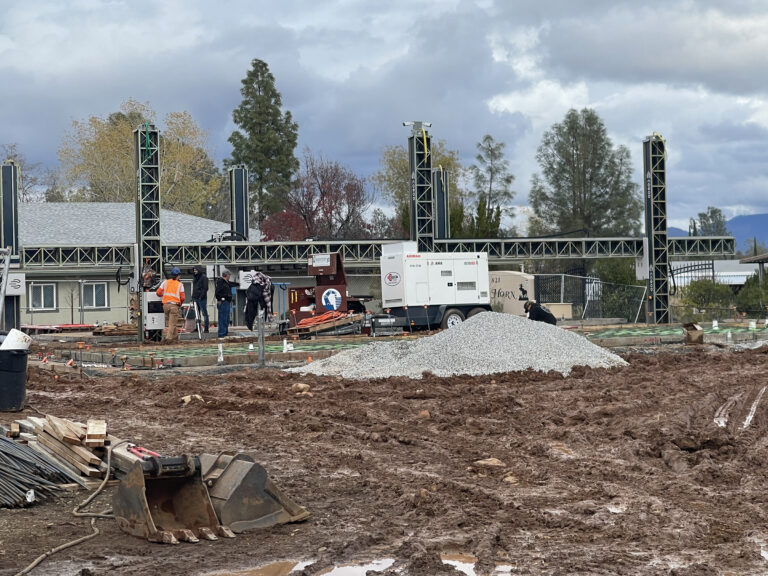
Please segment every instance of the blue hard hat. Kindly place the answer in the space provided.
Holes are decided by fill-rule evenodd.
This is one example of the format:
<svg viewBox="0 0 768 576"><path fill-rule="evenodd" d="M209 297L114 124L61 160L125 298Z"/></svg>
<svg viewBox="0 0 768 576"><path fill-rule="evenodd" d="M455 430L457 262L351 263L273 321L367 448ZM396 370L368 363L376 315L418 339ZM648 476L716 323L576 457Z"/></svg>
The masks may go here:
<svg viewBox="0 0 768 576"><path fill-rule="evenodd" d="M173 276L180 275L181 273L180 269L177 267L173 267L171 270L171 275Z"/></svg>

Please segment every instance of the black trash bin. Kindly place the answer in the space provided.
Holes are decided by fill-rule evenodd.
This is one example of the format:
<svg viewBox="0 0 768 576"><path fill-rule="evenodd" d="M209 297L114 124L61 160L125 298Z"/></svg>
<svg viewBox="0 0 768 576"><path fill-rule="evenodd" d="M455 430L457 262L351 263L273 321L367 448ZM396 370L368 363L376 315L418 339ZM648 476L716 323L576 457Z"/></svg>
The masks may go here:
<svg viewBox="0 0 768 576"><path fill-rule="evenodd" d="M26 379L28 350L0 350L0 411L19 411L23 409L26 395Z"/></svg>

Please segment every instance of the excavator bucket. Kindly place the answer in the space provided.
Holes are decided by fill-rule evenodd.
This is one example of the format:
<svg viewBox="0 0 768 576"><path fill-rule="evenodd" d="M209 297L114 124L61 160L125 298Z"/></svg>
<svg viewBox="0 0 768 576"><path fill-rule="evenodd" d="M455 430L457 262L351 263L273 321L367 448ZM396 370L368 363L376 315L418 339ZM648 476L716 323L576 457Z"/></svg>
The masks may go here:
<svg viewBox="0 0 768 576"><path fill-rule="evenodd" d="M122 478L113 500L113 511L119 527L126 533L156 542L176 544L180 541L197 542L201 539L216 540L219 536L234 537L231 531L220 526L205 487L202 482L199 466L193 465L176 469L171 472L148 474L142 462L136 462Z"/></svg>
<svg viewBox="0 0 768 576"><path fill-rule="evenodd" d="M258 528L267 528L275 525L305 520L311 514L303 507L298 505L280 491L278 487L269 479L266 470L246 454L235 454L231 452L223 452L217 455L209 454L200 454L200 461L203 480L208 489L211 502L221 524L236 533Z"/></svg>

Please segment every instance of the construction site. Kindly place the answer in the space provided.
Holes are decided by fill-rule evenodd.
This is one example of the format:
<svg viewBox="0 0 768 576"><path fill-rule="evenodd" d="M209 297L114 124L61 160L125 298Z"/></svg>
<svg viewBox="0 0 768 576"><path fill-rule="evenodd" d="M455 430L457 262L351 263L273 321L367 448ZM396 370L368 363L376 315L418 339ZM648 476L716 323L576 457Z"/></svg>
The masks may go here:
<svg viewBox="0 0 768 576"><path fill-rule="evenodd" d="M676 258L733 255L733 238L666 238L664 141L652 136L643 143L647 167L646 238L452 240L446 226L447 194L431 165L431 139L422 126L415 126L409 144L414 193L409 241L271 244L247 241L247 174L231 171L233 241L170 244L162 242L157 163L158 131L145 124L135 132L138 187L135 245L40 246L19 244L17 227L3 220L5 334L0 345L0 566L1 575L191 574L200 576L534 574L730 575L763 574L768 570L764 464L768 417L764 395L768 382L768 320L756 317L683 324L670 318L670 262ZM514 276L515 296L509 310L491 302L494 273L526 259L636 258L648 287L630 303L632 321L586 317L587 305L546 297L533 278ZM233 324L225 336L205 332L198 309L184 316L179 341L168 344L155 290L169 266L209 265L212 278L230 269L242 276L258 269L275 277L274 307L238 324L244 301L242 282L232 282ZM11 277L40 285L52 271L123 277L134 313L130 321L94 325L21 322L21 312L36 295L32 286L14 292ZM350 277L362 269L375 270L380 281L377 294L354 293ZM544 301L558 317L556 326L524 317L529 297ZM13 211L14 166L5 164L0 192L4 218Z"/></svg>

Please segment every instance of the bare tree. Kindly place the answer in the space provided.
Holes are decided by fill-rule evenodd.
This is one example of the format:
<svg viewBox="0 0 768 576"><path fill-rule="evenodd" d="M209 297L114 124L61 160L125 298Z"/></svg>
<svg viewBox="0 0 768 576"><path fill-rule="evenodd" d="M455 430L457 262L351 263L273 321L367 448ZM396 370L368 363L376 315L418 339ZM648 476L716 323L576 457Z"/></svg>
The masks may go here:
<svg viewBox="0 0 768 576"><path fill-rule="evenodd" d="M11 161L18 165L21 173L21 186L19 190L19 201L23 202L42 201L44 196L41 190L41 186L43 178L41 164L30 162L19 149L16 143L0 145L0 162Z"/></svg>
<svg viewBox="0 0 768 576"><path fill-rule="evenodd" d="M367 188L365 180L337 162L328 160L305 149L301 168L286 199L284 211L273 216L265 222L264 233L272 239L282 239L300 237L316 237L326 239L356 239L368 237L370 226L364 217L372 202L372 196ZM294 230L297 225L302 230ZM279 225L274 225L279 220Z"/></svg>

